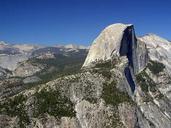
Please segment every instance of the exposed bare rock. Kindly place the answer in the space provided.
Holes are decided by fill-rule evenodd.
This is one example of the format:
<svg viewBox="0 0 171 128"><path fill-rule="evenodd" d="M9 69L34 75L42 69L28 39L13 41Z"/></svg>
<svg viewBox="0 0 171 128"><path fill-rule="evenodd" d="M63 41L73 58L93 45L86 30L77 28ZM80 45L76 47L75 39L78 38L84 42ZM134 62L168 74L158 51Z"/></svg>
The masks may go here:
<svg viewBox="0 0 171 128"><path fill-rule="evenodd" d="M121 104L120 104L118 109L119 111L119 115L121 119L121 120L126 128L132 128L136 127L137 120L136 111L136 107L131 105L128 103L123 103Z"/></svg>
<svg viewBox="0 0 171 128"><path fill-rule="evenodd" d="M0 115L0 127L3 128L15 128L19 127L17 123L19 122L17 121L19 121L17 117L12 117L5 115Z"/></svg>
<svg viewBox="0 0 171 128"><path fill-rule="evenodd" d="M0 81L0 101L1 99L1 98L5 97L9 97L7 96L17 93L19 89L20 90L22 87L22 80L17 78L11 78L9 79L5 79Z"/></svg>
<svg viewBox="0 0 171 128"><path fill-rule="evenodd" d="M12 71L16 69L18 65L18 63L24 61L28 59L28 56L24 54L9 55L1 54L0 55L0 65L1 67Z"/></svg>
<svg viewBox="0 0 171 128"><path fill-rule="evenodd" d="M25 77L34 75L35 73L40 72L43 68L44 70L44 66L43 65L37 64L33 65L33 64L27 61L24 62L19 64L17 68L15 69L13 73L15 75L13 76Z"/></svg>
<svg viewBox="0 0 171 128"><path fill-rule="evenodd" d="M103 102L101 102L97 104L92 104L84 100L76 104L75 109L77 113L77 115L76 115L79 121L82 128L95 128L99 127L97 128L111 127L113 114L112 108L108 107L105 106Z"/></svg>
<svg viewBox="0 0 171 128"><path fill-rule="evenodd" d="M52 116L46 115L46 116L39 119L35 122L33 128L78 128L80 127L77 120L74 118L62 117L61 120L57 119L56 118Z"/></svg>
<svg viewBox="0 0 171 128"><path fill-rule="evenodd" d="M140 105L140 108L142 112L143 112L145 117L151 122L151 126L158 128L164 127L165 128L169 128L171 127L171 123L169 118L164 114L160 110L155 104L151 103L144 103Z"/></svg>
<svg viewBox="0 0 171 128"><path fill-rule="evenodd" d="M154 34L148 34L144 36L139 38L139 40L144 41L147 46L149 53L149 55L150 59L155 61L155 60L160 62L164 64L166 66L167 70L169 70L168 72L171 76L171 42L170 42L167 40Z"/></svg>
<svg viewBox="0 0 171 128"><path fill-rule="evenodd" d="M141 41L136 39L135 33L134 30L134 26L130 24L123 24L117 23L119 24L114 24L107 27L106 27L94 41L91 46L89 52L85 61L83 65L83 67L90 67L94 64L98 62L104 61L111 60L117 56L117 57L126 56L129 61L129 65L131 65L133 69L134 72L136 73L144 69L148 61L148 55L146 47L146 44Z"/></svg>
<svg viewBox="0 0 171 128"><path fill-rule="evenodd" d="M89 52L85 61L83 67L89 66L94 62L103 60L104 61L111 59L114 54L119 56L119 52L121 44L122 36L123 38L124 30L128 27L133 25L128 24L128 25L117 23L119 24L114 24L109 26L103 30L99 36L95 39L90 48Z"/></svg>
<svg viewBox="0 0 171 128"><path fill-rule="evenodd" d="M54 59L55 58L54 54L50 53L47 53L43 54L35 58L42 59Z"/></svg>
<svg viewBox="0 0 171 128"><path fill-rule="evenodd" d="M137 43L136 54L136 58L134 58L134 63L135 61L134 66L136 70L136 72L139 72L143 70L147 65L149 59L148 55L148 51L145 43L141 41L138 39L137 38Z"/></svg>
<svg viewBox="0 0 171 128"><path fill-rule="evenodd" d="M31 76L26 78L23 80L23 82L24 84L33 83L41 81L41 79L39 77L35 76Z"/></svg>
<svg viewBox="0 0 171 128"><path fill-rule="evenodd" d="M4 79L11 76L12 75L10 71L6 69L4 69L0 67L0 79Z"/></svg>

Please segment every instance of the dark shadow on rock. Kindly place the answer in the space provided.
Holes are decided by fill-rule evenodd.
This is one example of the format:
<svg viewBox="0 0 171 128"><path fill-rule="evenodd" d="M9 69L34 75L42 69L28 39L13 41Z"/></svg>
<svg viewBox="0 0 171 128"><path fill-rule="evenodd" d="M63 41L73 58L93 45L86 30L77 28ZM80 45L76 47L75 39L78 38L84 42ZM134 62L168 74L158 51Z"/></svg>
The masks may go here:
<svg viewBox="0 0 171 128"><path fill-rule="evenodd" d="M132 43L134 42L135 44L136 42L136 38L132 38L134 33L131 31L134 31L133 26L128 27L127 29L125 29L121 43L120 50L120 56L127 56L129 63L129 64L134 70L133 59L133 45L137 45Z"/></svg>
<svg viewBox="0 0 171 128"><path fill-rule="evenodd" d="M132 77L131 72L129 68L130 67L126 67L124 71L126 78L130 86L132 93L135 91L135 84Z"/></svg>

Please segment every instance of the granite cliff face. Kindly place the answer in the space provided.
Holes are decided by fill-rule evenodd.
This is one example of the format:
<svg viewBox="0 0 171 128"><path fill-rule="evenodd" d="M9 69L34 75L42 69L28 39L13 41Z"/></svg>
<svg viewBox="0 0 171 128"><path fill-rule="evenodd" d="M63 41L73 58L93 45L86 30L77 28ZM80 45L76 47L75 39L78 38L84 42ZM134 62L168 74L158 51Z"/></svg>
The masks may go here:
<svg viewBox="0 0 171 128"><path fill-rule="evenodd" d="M101 34L95 40L90 48L89 52L81 70L73 74L73 70L78 62L74 62L74 57L78 60L81 55L70 53L74 56L68 56L66 64L67 64L63 71L70 71L69 75L64 74L56 77L55 79L29 85L25 84L25 88L19 91L21 81L23 80L20 78L12 78L0 82L1 87L0 108L0 127L7 127L51 128L130 128L171 128L171 95L170 62L170 42L167 41L155 35L149 35L142 37L136 37L133 25L129 24L127 25L118 23L111 25L103 30ZM64 66L63 59L67 56L63 56L62 56L61 61ZM45 71L48 72L55 69L54 67ZM18 81L18 87L14 86ZM47 50L44 48L41 53ZM50 64L55 64L52 60ZM78 54L82 54L81 50ZM57 59L61 59L59 55ZM42 59L38 61L42 63ZM33 78L37 76L29 76ZM22 71L25 66L23 65ZM47 62L44 59L43 62ZM60 71L59 69L56 73Z"/></svg>
<svg viewBox="0 0 171 128"><path fill-rule="evenodd" d="M147 47L149 54L150 59L155 61L155 60L163 63L169 71L168 73L171 73L170 70L171 72L171 42L169 42L169 41L154 34L148 34L142 37L139 37L139 41L140 40L146 44L147 46Z"/></svg>
<svg viewBox="0 0 171 128"><path fill-rule="evenodd" d="M135 72L138 72L143 69L146 65L148 57L147 56L147 52L146 45L136 38L134 29L133 25L129 24L125 24L117 23L119 24L114 24L109 26L103 30L101 34L95 39L90 48L89 52L85 61L83 65L83 67L89 67L98 62L102 61L106 61L111 60L116 57L118 57L127 56L128 62L129 60L129 65L133 68Z"/></svg>
<svg viewBox="0 0 171 128"><path fill-rule="evenodd" d="M119 52L121 44L121 42L124 32L124 30L128 27L132 26L133 25L116 24L112 25L111 25L104 29L99 36L95 39L90 48L89 52L85 61L83 65L83 67L89 66L90 65L95 62L100 61L105 61L111 59L114 54L118 56L119 56Z"/></svg>
<svg viewBox="0 0 171 128"><path fill-rule="evenodd" d="M98 63L101 63L105 61L110 61L112 65L116 61L116 57L121 59L120 64L125 65L119 69L125 68L120 72L126 79L124 84L126 91L132 99L137 105L138 112L134 115L139 121L139 117L140 118L145 121L143 127L156 127L161 128L159 127L167 128L171 127L171 120L170 111L168 108L170 105L170 87L171 89L170 80L170 55L171 43L168 41L153 34L145 35L147 36L136 38L134 30L133 25L115 24L106 28L93 43L89 53L83 66L83 68L88 68L92 67Z"/></svg>

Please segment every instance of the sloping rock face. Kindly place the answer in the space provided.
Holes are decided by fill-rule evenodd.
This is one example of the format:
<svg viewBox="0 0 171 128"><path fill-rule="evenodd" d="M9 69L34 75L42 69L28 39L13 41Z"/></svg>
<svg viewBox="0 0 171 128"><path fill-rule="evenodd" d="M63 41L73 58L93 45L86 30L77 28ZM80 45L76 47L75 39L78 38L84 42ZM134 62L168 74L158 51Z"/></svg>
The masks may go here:
<svg viewBox="0 0 171 128"><path fill-rule="evenodd" d="M0 101L1 99L1 98L10 96L11 95L18 92L18 89L19 91L22 86L22 82L21 79L17 78L11 78L9 79L4 79L0 80Z"/></svg>
<svg viewBox="0 0 171 128"><path fill-rule="evenodd" d="M171 42L169 42L169 41L154 34L148 34L142 37L139 37L138 39L146 44L149 52L149 56L151 60L155 60L161 62L166 66L167 70L169 70L168 72L171 76L170 72L171 74Z"/></svg>
<svg viewBox="0 0 171 128"><path fill-rule="evenodd" d="M121 73L126 80L124 84L125 88L128 93L132 98L137 105L136 116L132 117L135 121L136 117L139 121L139 127L155 127L157 128L164 127L168 128L171 127L171 120L170 111L168 108L170 105L171 87L170 82L170 55L171 43L168 41L155 35L151 34L143 37L137 38L134 33L134 29L132 25L115 24L106 28L93 43L89 53L85 62L82 68L88 68L92 67L98 63L101 63L106 61L110 61L113 65L117 57L121 58L120 63L122 64ZM123 124L127 124L127 126L132 125L127 123L129 119L125 117L128 115L122 116L128 112L126 111L123 113L123 109L120 113ZM129 114L135 114L131 110ZM127 58L121 59L123 55ZM144 126L142 126L142 122L144 122ZM121 105L120 108L124 108Z"/></svg>
<svg viewBox="0 0 171 128"><path fill-rule="evenodd" d="M113 24L108 27L103 31L102 32L93 43L90 49L87 57L84 64L83 63L83 68L89 68L98 63L109 61L114 64L116 59L117 58L126 57L126 64L124 61L120 63L125 63L125 65L124 74L130 86L132 93L134 93L135 89L134 74L136 74L143 70L146 66L148 62L148 54L146 46L147 45L140 40L137 40L134 30L134 29L133 25L117 24Z"/></svg>
<svg viewBox="0 0 171 128"><path fill-rule="evenodd" d="M5 79L5 78L10 76L11 74L11 72L9 70L5 69L4 69L0 67L0 81L1 79Z"/></svg>
<svg viewBox="0 0 171 128"><path fill-rule="evenodd" d="M136 58L134 58L134 63L135 61L134 66L136 70L137 68L136 72L137 70L137 73L143 70L144 68L145 66L146 68L149 58L148 51L147 47L145 43L138 39L137 40L136 54L135 52L136 56Z"/></svg>
<svg viewBox="0 0 171 128"><path fill-rule="evenodd" d="M140 43L140 41L139 39L137 44L137 40L135 34L133 25L129 24L123 24L117 23L119 24L114 24L109 26L103 30L99 36L95 39L91 47L90 48L89 52L84 64L83 63L83 67L90 67L94 64L98 62L103 61L111 60L116 57L127 56L128 62L129 60L129 65L133 68L134 72L137 72L141 70L146 66L148 58L147 53L146 46L144 43Z"/></svg>
<svg viewBox="0 0 171 128"><path fill-rule="evenodd" d="M36 73L39 72L45 68L45 66L38 64L34 64L34 65L31 63L27 61L25 61L23 62L17 65L19 66L13 71L13 76L24 77L31 76Z"/></svg>
<svg viewBox="0 0 171 128"><path fill-rule="evenodd" d="M0 65L1 67L12 71L16 69L18 65L18 63L24 61L28 59L28 56L24 54L9 55L1 54L0 55Z"/></svg>
<svg viewBox="0 0 171 128"><path fill-rule="evenodd" d="M171 42L154 34L148 34L142 37L139 37L139 40L143 41L147 46L149 52L149 56L150 60L156 61L161 63L165 66L165 70L162 72L156 75L151 73L151 78L156 82L158 86L160 91L170 99L171 97L171 86L170 82L171 74Z"/></svg>
<svg viewBox="0 0 171 128"><path fill-rule="evenodd" d="M8 116L4 115L0 115L0 124L1 128L12 128L19 127L17 123L18 123L18 121L17 117L14 117L12 118Z"/></svg>
<svg viewBox="0 0 171 128"><path fill-rule="evenodd" d="M83 63L83 67L89 66L95 62L101 61L105 61L111 59L114 54L118 56L120 55L119 52L121 44L122 36L123 38L124 30L128 27L133 25L116 24L113 25L111 25L104 29L101 33L94 41L91 46L88 54L84 64Z"/></svg>

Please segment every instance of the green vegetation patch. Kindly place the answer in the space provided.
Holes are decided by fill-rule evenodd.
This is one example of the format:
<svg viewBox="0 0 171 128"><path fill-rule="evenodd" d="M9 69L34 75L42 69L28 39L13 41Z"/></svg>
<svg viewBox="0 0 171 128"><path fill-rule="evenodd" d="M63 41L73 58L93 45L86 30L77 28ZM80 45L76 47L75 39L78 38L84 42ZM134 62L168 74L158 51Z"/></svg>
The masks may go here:
<svg viewBox="0 0 171 128"><path fill-rule="evenodd" d="M156 61L153 61L151 59L147 66L152 73L157 75L158 74L164 70L165 66L163 64Z"/></svg>
<svg viewBox="0 0 171 128"><path fill-rule="evenodd" d="M107 61L105 62L100 62L96 64L93 68L93 72L96 73L103 74L101 75L109 79L111 78L111 72L110 71L112 67L111 61Z"/></svg>
<svg viewBox="0 0 171 128"><path fill-rule="evenodd" d="M116 82L114 81L109 84L105 83L103 87L102 98L105 100L106 104L110 104L114 106L120 105L119 104L124 102L128 102L132 103L132 101L128 95L127 93L123 92L122 92L118 89L116 87Z"/></svg>
<svg viewBox="0 0 171 128"><path fill-rule="evenodd" d="M95 65L96 68L111 68L112 66L111 61L107 61L105 62L100 62Z"/></svg>
<svg viewBox="0 0 171 128"><path fill-rule="evenodd" d="M5 102L1 102L0 105L0 113L3 114L13 117L18 116L19 120L19 124L21 128L25 127L28 123L29 125L30 120L29 122L29 117L28 117L25 109L24 102L26 101L26 97L25 97L22 95L17 95L19 96L15 96L14 99L6 99L6 101Z"/></svg>
<svg viewBox="0 0 171 128"><path fill-rule="evenodd" d="M37 117L46 113L48 113L48 114L59 118L64 116L69 117L75 117L74 105L73 104L66 96L62 96L59 91L54 90L46 91L45 89L41 91L36 93L35 95L37 99L37 103L36 104L37 108L34 113L34 116Z"/></svg>
<svg viewBox="0 0 171 128"><path fill-rule="evenodd" d="M34 106L33 115L33 117L38 118L39 116L43 116L46 113L52 116L54 116L58 118L65 117L75 117L74 105L66 96L62 96L59 91L56 91L52 90L46 91L45 89L41 90L43 91L37 92L32 96L35 96L36 98ZM4 101L0 103L0 114L4 114L9 116L12 117L16 117L16 115L19 119L19 124L21 128L23 128L27 125L29 125L30 121L28 116L25 104L27 100L28 99L24 96L20 94L21 95L16 96L13 98L9 98Z"/></svg>
<svg viewBox="0 0 171 128"><path fill-rule="evenodd" d="M34 75L37 76L42 80L37 82L25 84L26 86L24 87L30 88L40 84L46 83L51 80L57 79L57 78L78 73L79 73L86 56L86 52L85 54L84 52L79 55L79 53L74 53L69 56L66 56L61 54L55 55L55 58L51 59L41 59L33 58L29 60L28 60L31 64L35 65L39 64L42 65L46 65L45 69L44 69L40 72L38 72Z"/></svg>
<svg viewBox="0 0 171 128"><path fill-rule="evenodd" d="M149 76L145 71L142 71L142 72L137 75L136 74L136 79L138 83L141 87L142 91L147 93L149 90L153 92L157 91L156 90L156 84Z"/></svg>
<svg viewBox="0 0 171 128"><path fill-rule="evenodd" d="M71 53L70 55L66 56L61 54L55 55L55 58L49 59L41 59L33 58L29 60L33 65L36 64L46 65L45 69L40 72L36 73L35 75L39 77L42 81L38 84L49 82L48 81L64 76L79 73L83 63L86 57L87 53L83 52L79 52L81 53Z"/></svg>
<svg viewBox="0 0 171 128"><path fill-rule="evenodd" d="M95 73L99 73L100 74L104 77L108 79L112 78L111 77L111 74L110 69L93 69L94 74Z"/></svg>
<svg viewBox="0 0 171 128"><path fill-rule="evenodd" d="M85 97L84 99L93 104L97 103L97 98L89 97Z"/></svg>
<svg viewBox="0 0 171 128"><path fill-rule="evenodd" d="M111 128L122 127L123 125L120 120L119 117L118 110L118 106L120 103L127 102L131 104L132 105L134 104L130 97L129 96L126 92L122 92L117 88L116 87L116 82L114 81L110 83L104 83L103 88L102 97L107 105L112 105L114 109L113 112L113 116L109 119L112 119L111 126L110 125Z"/></svg>

